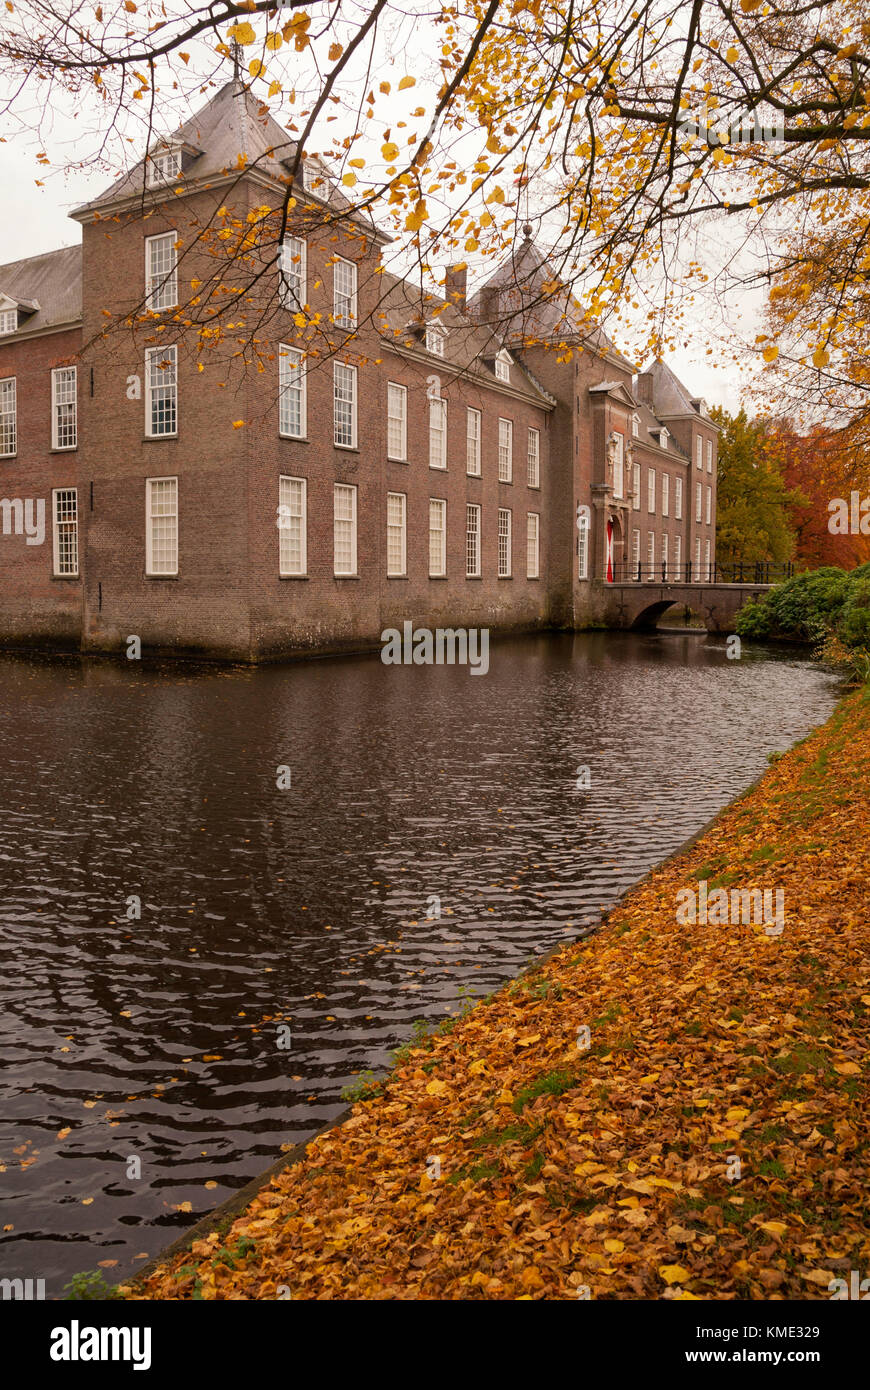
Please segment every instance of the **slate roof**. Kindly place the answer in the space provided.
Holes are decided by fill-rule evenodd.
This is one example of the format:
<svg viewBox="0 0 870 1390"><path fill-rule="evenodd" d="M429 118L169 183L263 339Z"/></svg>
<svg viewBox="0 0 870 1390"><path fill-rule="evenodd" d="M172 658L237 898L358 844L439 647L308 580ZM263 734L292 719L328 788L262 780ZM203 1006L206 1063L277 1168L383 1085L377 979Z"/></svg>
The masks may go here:
<svg viewBox="0 0 870 1390"><path fill-rule="evenodd" d="M268 110L238 78L232 78L203 107L166 139L155 139L150 148L150 154L175 143L185 147L181 176L164 186L170 189L183 188L241 170L238 157L245 156L247 169L256 170L287 185L291 165L296 156L297 143L285 129L279 125ZM162 190L148 187L146 177L147 157L143 156L132 168L119 176L96 198L74 210L72 217L83 216L113 202L144 195L159 196ZM312 156L306 163L315 165L315 174L323 181L306 190L306 196L312 196L339 212L351 211L352 205L335 184L326 163ZM371 230L375 230L373 221L367 214L363 219Z"/></svg>
<svg viewBox="0 0 870 1390"><path fill-rule="evenodd" d="M628 371L634 372L634 366L616 348L603 329L585 322L581 307L568 286L560 281L546 255L532 240L530 226L525 226L522 240L470 300L470 311L481 319L500 323L508 341L531 338L547 342L577 339L588 349L614 358ZM498 300L493 313L488 309L488 299L491 292L498 292Z"/></svg>
<svg viewBox="0 0 870 1390"><path fill-rule="evenodd" d="M638 436L635 442L660 448L659 439L652 433L661 429L663 423L644 402L638 401L636 413L639 417ZM667 445L665 452L670 453L684 461L688 457L681 448L674 436L669 429Z"/></svg>
<svg viewBox="0 0 870 1390"><path fill-rule="evenodd" d="M660 419L676 416L693 416L701 418L713 429L717 428L704 410L702 414L700 397L693 397L667 364L659 359L639 376L637 394L641 390L640 382L648 383L645 389L651 393L652 408Z"/></svg>
<svg viewBox="0 0 870 1390"><path fill-rule="evenodd" d="M81 245L53 251L0 266L0 294L5 295L26 307L34 302L39 306L35 312L21 317L18 333L22 333L80 322L81 316L81 304L82 256ZM16 335L4 335L3 341Z"/></svg>
<svg viewBox="0 0 870 1390"><path fill-rule="evenodd" d="M381 284L381 300L372 320L385 342L403 348L425 353L425 326L430 323L447 329L443 357L429 353L433 372L437 373L440 367L463 372L470 371L495 384L495 358L503 346L501 339L480 323L463 312L455 305L425 291L418 285L388 273L377 277ZM512 360L510 386L536 403L554 404L553 398L538 384L512 352Z"/></svg>

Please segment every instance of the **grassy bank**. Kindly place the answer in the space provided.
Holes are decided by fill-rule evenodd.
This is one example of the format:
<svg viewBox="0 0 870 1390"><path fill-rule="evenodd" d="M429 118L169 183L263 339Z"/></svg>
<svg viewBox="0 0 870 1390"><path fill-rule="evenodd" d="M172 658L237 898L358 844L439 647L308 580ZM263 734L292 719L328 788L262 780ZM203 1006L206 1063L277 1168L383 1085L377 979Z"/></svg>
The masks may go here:
<svg viewBox="0 0 870 1390"><path fill-rule="evenodd" d="M227 1231L211 1234L125 1292L133 1299L577 1298L830 1298L829 1282L854 1270L870 1276L868 1091L870 992L870 916L867 909L870 790L870 696L859 691L846 699L826 726L787 754L689 850L657 870L614 911L597 935L564 948L537 971L498 992L446 1032L411 1048L382 1089L356 1106L351 1120L311 1143L303 1161L275 1176ZM759 926L678 924L677 892L706 885L784 891L784 930L773 936Z"/></svg>

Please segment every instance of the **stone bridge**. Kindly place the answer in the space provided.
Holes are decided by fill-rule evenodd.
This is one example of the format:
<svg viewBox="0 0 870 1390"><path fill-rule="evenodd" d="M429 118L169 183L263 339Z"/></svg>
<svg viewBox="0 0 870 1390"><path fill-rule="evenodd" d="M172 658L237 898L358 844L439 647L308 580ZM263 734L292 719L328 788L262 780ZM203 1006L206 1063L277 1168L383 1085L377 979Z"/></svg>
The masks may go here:
<svg viewBox="0 0 870 1390"><path fill-rule="evenodd" d="M710 632L733 632L736 615L748 600L758 598L774 586L767 583L709 583L666 581L617 582L602 585L607 621L614 627L628 629L653 629L661 617L672 605L688 606L702 618Z"/></svg>

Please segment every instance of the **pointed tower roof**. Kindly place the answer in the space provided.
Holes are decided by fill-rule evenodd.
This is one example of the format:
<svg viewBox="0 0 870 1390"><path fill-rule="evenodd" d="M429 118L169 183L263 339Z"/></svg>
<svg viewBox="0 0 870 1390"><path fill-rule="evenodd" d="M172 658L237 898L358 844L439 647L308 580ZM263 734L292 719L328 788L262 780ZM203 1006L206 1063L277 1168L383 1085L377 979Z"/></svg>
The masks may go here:
<svg viewBox="0 0 870 1390"><path fill-rule="evenodd" d="M701 417L712 429L718 429L709 418L703 399L692 395L668 365L659 358L637 378L636 393L651 409L659 420L677 417Z"/></svg>
<svg viewBox="0 0 870 1390"><path fill-rule="evenodd" d="M537 339L546 342L574 339L601 356L608 356L630 373L635 368L615 347L604 331L585 320L580 304L553 268L546 253L534 244L531 224L525 223L522 239L471 299L469 311L484 322L502 325L506 341Z"/></svg>
<svg viewBox="0 0 870 1390"><path fill-rule="evenodd" d="M196 113L169 137L155 139L146 155L94 199L73 211L72 218L85 222L117 204L166 201L167 193L176 196L238 178L242 171L286 187L298 144L243 82L235 75ZM326 204L335 211L353 213L352 205L338 189L324 164L315 158L305 162L313 167L319 181L313 189L307 186L305 195ZM181 151L181 174L155 187L148 185L148 157L172 148ZM368 231L377 231L368 215L364 219Z"/></svg>
<svg viewBox="0 0 870 1390"><path fill-rule="evenodd" d="M484 288L511 289L517 287L528 293L539 291L548 278L546 274L546 258L532 240L532 227L527 222L523 229L523 240L501 264L486 282Z"/></svg>

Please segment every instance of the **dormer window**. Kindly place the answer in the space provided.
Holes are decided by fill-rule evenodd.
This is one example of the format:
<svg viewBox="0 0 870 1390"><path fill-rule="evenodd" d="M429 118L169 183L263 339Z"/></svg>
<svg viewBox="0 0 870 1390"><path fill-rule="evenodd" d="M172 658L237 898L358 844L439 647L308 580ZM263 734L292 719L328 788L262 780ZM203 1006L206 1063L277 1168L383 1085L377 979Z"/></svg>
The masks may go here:
<svg viewBox="0 0 870 1390"><path fill-rule="evenodd" d="M640 418L638 414L634 413L632 417L632 438L638 438L639 436Z"/></svg>
<svg viewBox="0 0 870 1390"><path fill-rule="evenodd" d="M444 357L444 346L446 334L444 330L440 327L435 325L427 325L425 333L425 342L426 350L431 353L442 358Z"/></svg>
<svg viewBox="0 0 870 1390"><path fill-rule="evenodd" d="M157 150L148 156L148 187L158 187L170 183L180 175L181 169L181 149L172 147L168 147Z"/></svg>
<svg viewBox="0 0 870 1390"><path fill-rule="evenodd" d="M504 350L500 351L495 360L495 375L497 379L503 382L510 382L510 368L512 360L508 352Z"/></svg>
<svg viewBox="0 0 870 1390"><path fill-rule="evenodd" d="M666 451L668 446L667 442L669 437L669 432L666 427L662 426L655 430L650 431L657 436L659 447Z"/></svg>
<svg viewBox="0 0 870 1390"><path fill-rule="evenodd" d="M325 197L325 184L320 168L312 159L306 159L303 164L303 187L306 192L313 192L320 198Z"/></svg>
<svg viewBox="0 0 870 1390"><path fill-rule="evenodd" d="M17 331L18 325L18 312L17 308L0 309L0 336L8 335Z"/></svg>

